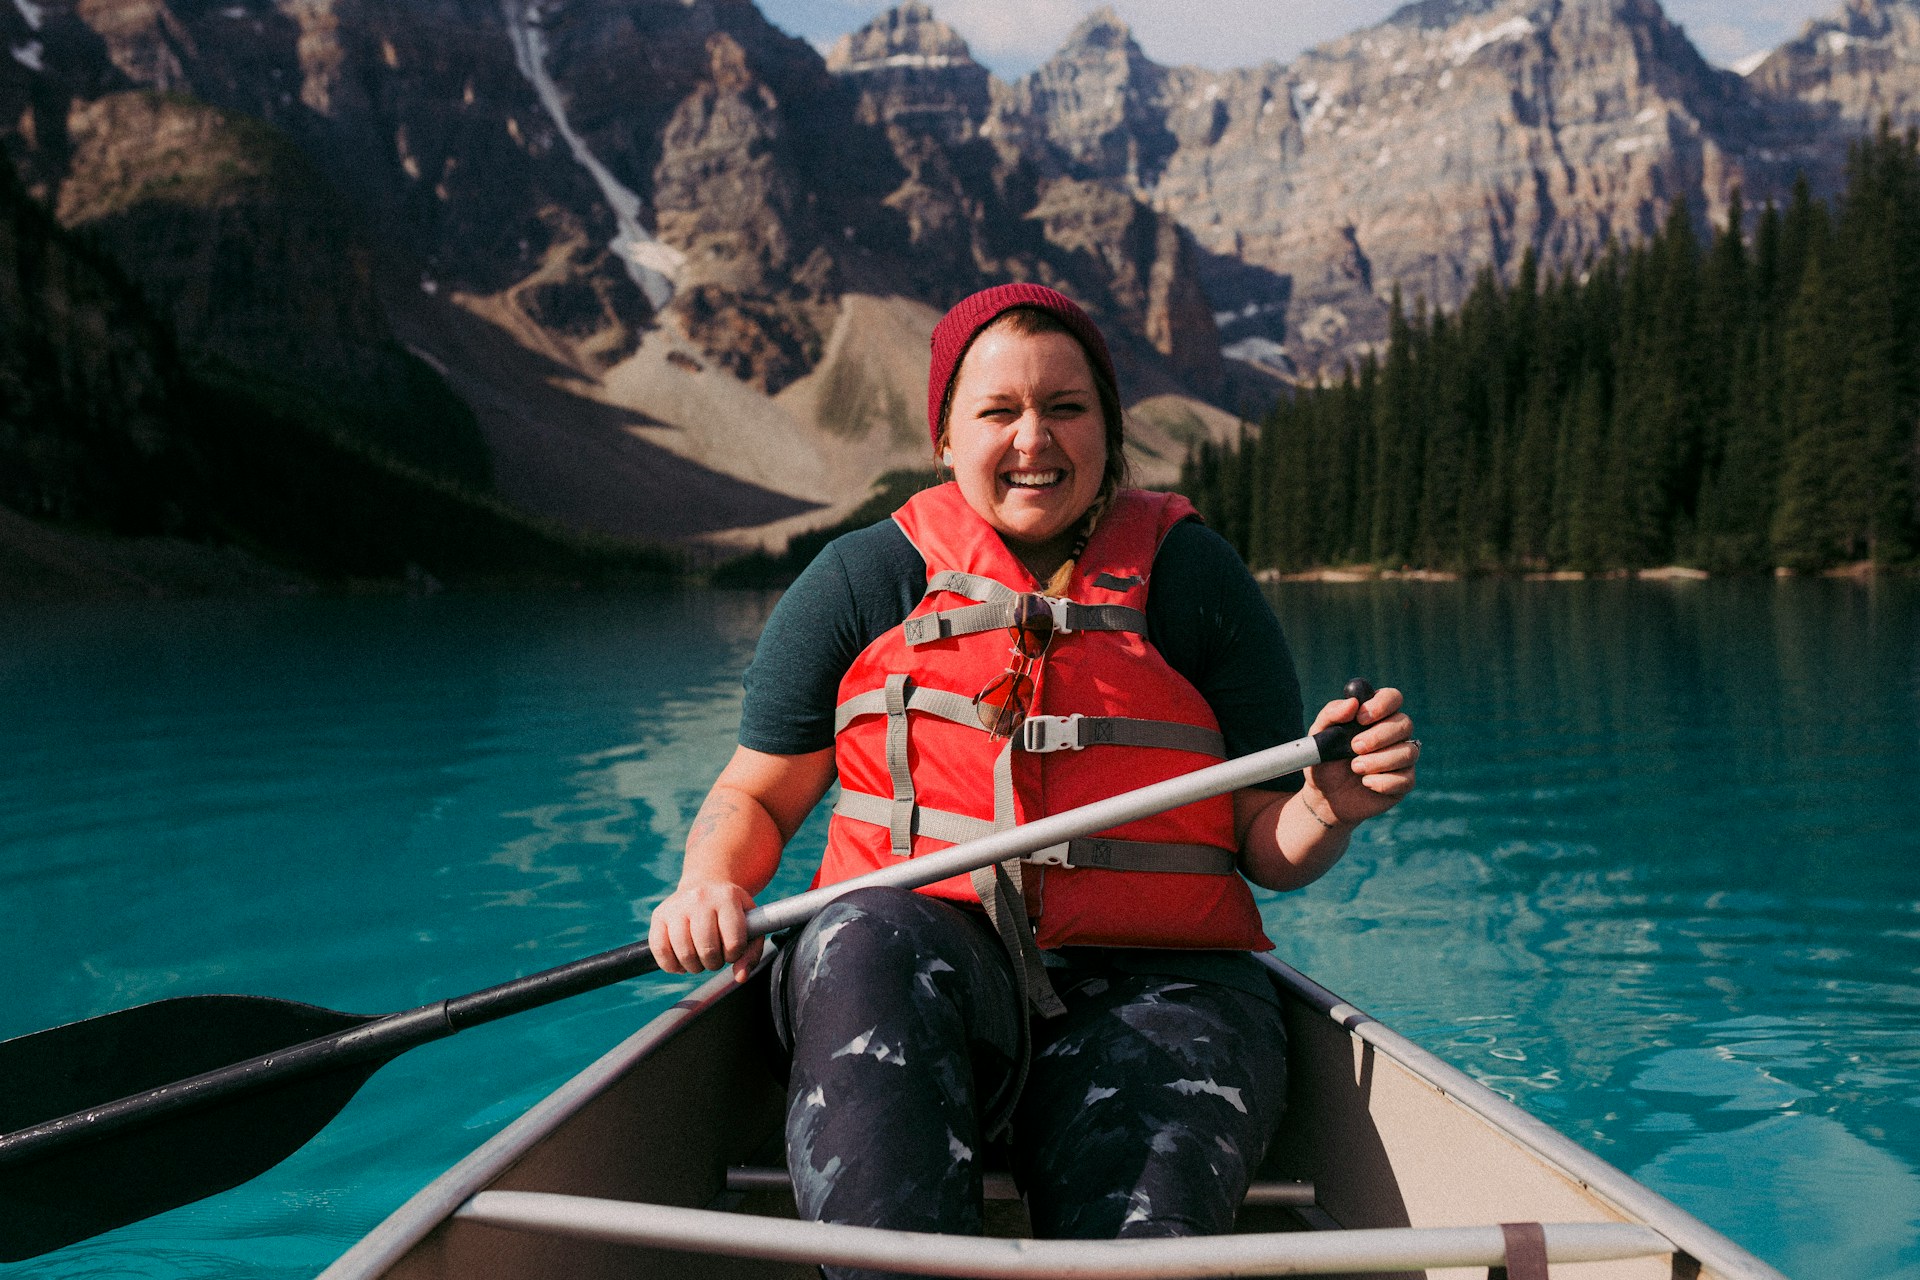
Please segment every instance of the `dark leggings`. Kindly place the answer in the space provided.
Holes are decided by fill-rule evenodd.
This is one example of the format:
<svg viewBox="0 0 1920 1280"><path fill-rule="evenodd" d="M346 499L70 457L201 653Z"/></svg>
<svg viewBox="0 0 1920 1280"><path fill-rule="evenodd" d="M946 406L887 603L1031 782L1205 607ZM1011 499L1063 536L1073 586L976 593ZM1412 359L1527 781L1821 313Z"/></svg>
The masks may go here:
<svg viewBox="0 0 1920 1280"><path fill-rule="evenodd" d="M982 918L922 894L871 888L838 899L818 915L782 955L774 1013L793 1052L785 1136L801 1216L831 1222L964 1234L981 1234L981 1135L1004 1108L1017 1066L1022 1028L1008 956ZM1049 972L1068 1012L1055 1020L1032 1019L1031 1071L1014 1110L1008 1156L1038 1237L1084 1239L1225 1233L1285 1106L1285 1042L1278 1007L1232 987L1114 970L1093 952Z"/></svg>

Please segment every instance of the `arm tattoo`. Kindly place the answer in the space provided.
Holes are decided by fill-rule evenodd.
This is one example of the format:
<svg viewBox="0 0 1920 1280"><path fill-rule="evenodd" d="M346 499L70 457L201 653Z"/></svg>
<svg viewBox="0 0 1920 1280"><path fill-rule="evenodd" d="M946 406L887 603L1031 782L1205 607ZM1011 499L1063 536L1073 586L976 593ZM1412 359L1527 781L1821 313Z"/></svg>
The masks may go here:
<svg viewBox="0 0 1920 1280"><path fill-rule="evenodd" d="M688 847L704 842L713 836L722 825L739 813L739 806L735 801L720 794L710 794L704 802L690 829L687 840Z"/></svg>

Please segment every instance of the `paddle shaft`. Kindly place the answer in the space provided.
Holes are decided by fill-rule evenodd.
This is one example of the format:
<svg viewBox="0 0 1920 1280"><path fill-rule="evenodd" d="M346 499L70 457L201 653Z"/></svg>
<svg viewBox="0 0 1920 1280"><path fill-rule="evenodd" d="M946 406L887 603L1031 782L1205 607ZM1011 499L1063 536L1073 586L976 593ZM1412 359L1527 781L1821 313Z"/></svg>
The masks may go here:
<svg viewBox="0 0 1920 1280"><path fill-rule="evenodd" d="M385 1061L409 1049L476 1026L654 971L659 965L643 941L452 999L434 1002L0 1136L0 1168L72 1143L102 1138L121 1129L295 1077ZM803 923L836 897L862 887L916 888L1161 812L1351 755L1351 740L1359 727L1349 722L1258 752L1144 787L753 909L746 918L751 935L762 936ZM1358 681L1349 683L1348 696L1370 697L1371 688L1357 692Z"/></svg>

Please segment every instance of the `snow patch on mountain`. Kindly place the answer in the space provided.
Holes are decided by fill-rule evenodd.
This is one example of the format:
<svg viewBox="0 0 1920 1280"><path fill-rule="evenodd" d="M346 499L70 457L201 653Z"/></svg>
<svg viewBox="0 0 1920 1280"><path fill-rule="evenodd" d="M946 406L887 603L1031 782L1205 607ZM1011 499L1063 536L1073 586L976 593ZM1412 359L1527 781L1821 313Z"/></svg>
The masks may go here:
<svg viewBox="0 0 1920 1280"><path fill-rule="evenodd" d="M519 69L532 86L577 161L591 175L615 213L617 234L609 245L657 312L672 300L676 275L683 263L682 254L652 237L639 222L641 203L639 196L620 182L569 123L561 96L546 67L548 48L542 24L547 13L559 7L536 0L503 0L503 12Z"/></svg>
<svg viewBox="0 0 1920 1280"><path fill-rule="evenodd" d="M1516 16L1489 28L1468 32L1448 43L1445 53L1456 67L1465 62L1482 49L1492 44L1528 38L1536 32L1534 24L1525 16Z"/></svg>

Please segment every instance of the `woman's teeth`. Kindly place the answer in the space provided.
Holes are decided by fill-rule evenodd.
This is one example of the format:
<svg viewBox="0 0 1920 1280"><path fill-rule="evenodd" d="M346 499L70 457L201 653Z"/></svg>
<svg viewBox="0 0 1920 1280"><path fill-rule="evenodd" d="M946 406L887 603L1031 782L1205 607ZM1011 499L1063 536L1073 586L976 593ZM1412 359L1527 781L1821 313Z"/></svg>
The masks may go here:
<svg viewBox="0 0 1920 1280"><path fill-rule="evenodd" d="M1008 473L1007 482L1014 487L1047 487L1059 482L1063 474L1060 470L1055 469L1041 472Z"/></svg>

